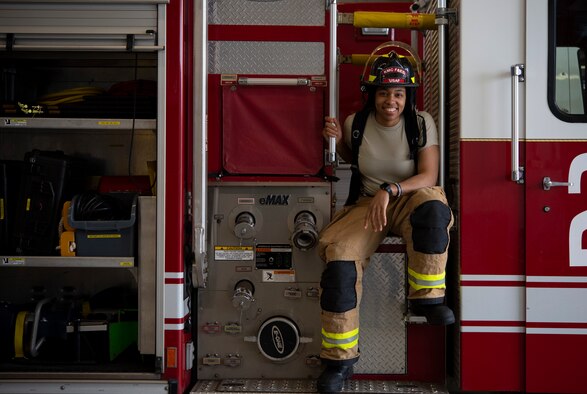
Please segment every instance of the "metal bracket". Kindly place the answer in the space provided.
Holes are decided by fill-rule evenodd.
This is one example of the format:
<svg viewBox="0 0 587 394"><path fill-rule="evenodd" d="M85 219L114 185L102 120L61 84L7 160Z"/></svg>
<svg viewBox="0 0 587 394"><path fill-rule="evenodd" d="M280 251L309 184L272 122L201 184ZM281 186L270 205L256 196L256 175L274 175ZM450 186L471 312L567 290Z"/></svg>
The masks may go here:
<svg viewBox="0 0 587 394"><path fill-rule="evenodd" d="M159 45L158 39L159 37L156 30L151 29L147 29L149 30L146 30L146 34L147 34L154 37L154 41L157 46Z"/></svg>
<svg viewBox="0 0 587 394"><path fill-rule="evenodd" d="M13 33L7 33L6 36L6 48L7 52L11 52L13 49L15 42L15 34Z"/></svg>
<svg viewBox="0 0 587 394"><path fill-rule="evenodd" d="M438 8L435 13L436 15L436 19L435 21L437 25L444 24L451 24L458 25L458 14L456 8Z"/></svg>
<svg viewBox="0 0 587 394"><path fill-rule="evenodd" d="M135 44L135 35L133 34L127 34L126 39L126 49L127 51L132 52L134 48Z"/></svg>
<svg viewBox="0 0 587 394"><path fill-rule="evenodd" d="M517 77L518 82L525 82L525 65L523 64L518 64L513 66L512 67L511 72L514 77Z"/></svg>

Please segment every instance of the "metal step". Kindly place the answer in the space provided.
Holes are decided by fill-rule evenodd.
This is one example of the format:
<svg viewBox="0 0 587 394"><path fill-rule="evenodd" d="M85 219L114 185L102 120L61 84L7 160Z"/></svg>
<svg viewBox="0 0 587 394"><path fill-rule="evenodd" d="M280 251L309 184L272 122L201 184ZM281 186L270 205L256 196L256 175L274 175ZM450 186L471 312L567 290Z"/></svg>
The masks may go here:
<svg viewBox="0 0 587 394"><path fill-rule="evenodd" d="M194 394L205 393L238 393L242 394L255 393L269 393L273 394L282 393L316 393L316 380L274 379L227 379L225 380L204 380L198 381L190 393ZM355 379L346 382L341 393L371 394L378 393L409 393L413 394L426 393L449 393L443 386L428 383L375 380L362 380Z"/></svg>
<svg viewBox="0 0 587 394"><path fill-rule="evenodd" d="M35 393L52 394L73 394L90 393L113 394L166 394L170 391L168 382L161 380L73 380L16 379L6 380L0 379L0 393L5 394L31 394Z"/></svg>

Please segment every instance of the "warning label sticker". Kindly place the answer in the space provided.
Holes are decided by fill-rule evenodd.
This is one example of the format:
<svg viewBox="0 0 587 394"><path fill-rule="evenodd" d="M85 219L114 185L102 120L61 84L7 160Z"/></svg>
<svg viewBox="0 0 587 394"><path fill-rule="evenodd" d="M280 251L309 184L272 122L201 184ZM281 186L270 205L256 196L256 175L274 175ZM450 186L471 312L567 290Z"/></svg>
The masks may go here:
<svg viewBox="0 0 587 394"><path fill-rule="evenodd" d="M254 258L254 252L252 246L215 246L214 251L214 256L215 260L220 261L252 261Z"/></svg>
<svg viewBox="0 0 587 394"><path fill-rule="evenodd" d="M28 119L4 119L4 125L8 127L26 127L28 123L27 120Z"/></svg>
<svg viewBox="0 0 587 394"><path fill-rule="evenodd" d="M265 282L274 282L278 283L289 282L295 282L295 270L263 270L263 274L262 281Z"/></svg>
<svg viewBox="0 0 587 394"><path fill-rule="evenodd" d="M25 263L25 259L20 257L2 257L0 260L1 264L4 265L24 265Z"/></svg>

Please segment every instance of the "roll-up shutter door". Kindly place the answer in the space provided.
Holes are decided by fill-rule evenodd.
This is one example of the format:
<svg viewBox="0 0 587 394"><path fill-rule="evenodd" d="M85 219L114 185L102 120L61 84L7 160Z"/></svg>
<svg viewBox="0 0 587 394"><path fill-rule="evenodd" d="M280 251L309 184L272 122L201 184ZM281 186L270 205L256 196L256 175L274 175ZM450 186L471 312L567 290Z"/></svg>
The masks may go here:
<svg viewBox="0 0 587 394"><path fill-rule="evenodd" d="M152 51L162 49L162 42L159 32L163 33L165 4L168 0L115 1L111 0L85 1L81 0L73 1L48 1L36 0L6 1L0 0L0 50L13 51L87 50L94 51Z"/></svg>

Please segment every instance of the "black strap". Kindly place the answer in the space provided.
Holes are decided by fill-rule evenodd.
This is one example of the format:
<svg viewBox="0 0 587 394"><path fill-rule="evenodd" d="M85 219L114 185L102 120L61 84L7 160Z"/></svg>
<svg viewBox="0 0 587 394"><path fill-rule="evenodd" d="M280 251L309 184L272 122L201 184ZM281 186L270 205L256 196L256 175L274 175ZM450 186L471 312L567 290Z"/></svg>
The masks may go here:
<svg viewBox="0 0 587 394"><path fill-rule="evenodd" d="M365 108L356 113L352 122L351 145L352 153L351 172L351 176L349 192L345 205L352 205L356 203L360 194L361 188L361 177L358 166L359 149L361 144L366 123L371 110L367 108Z"/></svg>

